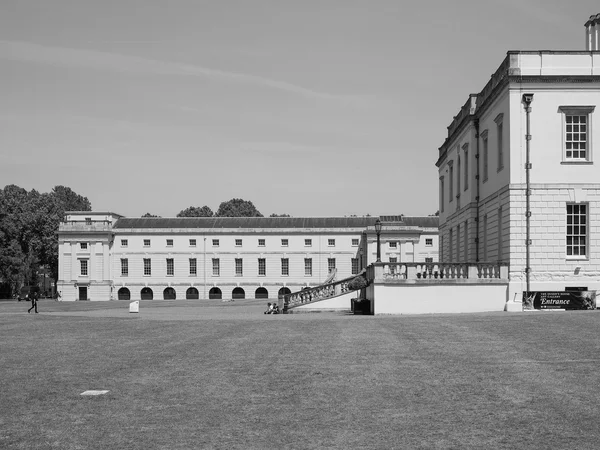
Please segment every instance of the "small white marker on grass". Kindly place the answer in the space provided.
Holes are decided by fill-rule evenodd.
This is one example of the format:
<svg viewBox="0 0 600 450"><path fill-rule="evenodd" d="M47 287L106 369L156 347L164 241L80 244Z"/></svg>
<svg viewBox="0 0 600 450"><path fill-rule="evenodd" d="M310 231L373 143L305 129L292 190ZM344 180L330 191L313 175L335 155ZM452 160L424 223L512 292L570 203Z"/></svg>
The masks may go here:
<svg viewBox="0 0 600 450"><path fill-rule="evenodd" d="M103 395L109 392L108 390L87 390L80 394L80 395L85 396L92 396Z"/></svg>
<svg viewBox="0 0 600 450"><path fill-rule="evenodd" d="M132 313L139 313L139 301L134 301L129 303L129 312Z"/></svg>

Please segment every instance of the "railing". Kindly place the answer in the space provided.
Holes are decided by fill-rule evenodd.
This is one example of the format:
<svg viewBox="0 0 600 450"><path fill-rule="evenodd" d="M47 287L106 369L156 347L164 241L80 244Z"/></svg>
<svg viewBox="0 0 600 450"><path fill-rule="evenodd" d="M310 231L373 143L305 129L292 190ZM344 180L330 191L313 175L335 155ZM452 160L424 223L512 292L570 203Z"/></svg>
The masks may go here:
<svg viewBox="0 0 600 450"><path fill-rule="evenodd" d="M94 221L90 222L78 221L69 221L67 222L61 222L59 225L59 232L68 231L110 231L112 227L111 221Z"/></svg>
<svg viewBox="0 0 600 450"><path fill-rule="evenodd" d="M303 290L281 296L279 308L285 313L290 309L307 304L335 297L354 291L358 290L366 286L366 279L364 271L363 273L338 281L309 288L304 288ZM358 277L365 279L365 283L357 287L350 283Z"/></svg>
<svg viewBox="0 0 600 450"><path fill-rule="evenodd" d="M491 263L487 262L469 263L408 263L400 262L396 263L384 262L379 263L374 263L367 268L367 280L374 281L414 280L416 283L420 280L447 280L468 279L473 280L496 279L508 279L508 263Z"/></svg>

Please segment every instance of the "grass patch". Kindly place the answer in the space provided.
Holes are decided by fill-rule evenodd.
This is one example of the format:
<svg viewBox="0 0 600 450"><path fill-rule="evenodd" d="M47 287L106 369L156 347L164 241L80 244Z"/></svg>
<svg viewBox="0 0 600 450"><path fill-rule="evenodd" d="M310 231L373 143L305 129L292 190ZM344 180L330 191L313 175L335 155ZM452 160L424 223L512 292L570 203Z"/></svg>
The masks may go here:
<svg viewBox="0 0 600 450"><path fill-rule="evenodd" d="M142 302L140 315L126 313L128 302L72 303L41 301L39 315L27 314L23 302L0 302L1 367L0 448L98 449L115 448L141 449L236 448L276 449L371 448L596 448L598 440L596 374L600 360L599 313L593 312L492 314L380 317L328 314L262 315L263 302L243 301L226 304L197 301ZM80 396L85 390L110 390L102 396Z"/></svg>

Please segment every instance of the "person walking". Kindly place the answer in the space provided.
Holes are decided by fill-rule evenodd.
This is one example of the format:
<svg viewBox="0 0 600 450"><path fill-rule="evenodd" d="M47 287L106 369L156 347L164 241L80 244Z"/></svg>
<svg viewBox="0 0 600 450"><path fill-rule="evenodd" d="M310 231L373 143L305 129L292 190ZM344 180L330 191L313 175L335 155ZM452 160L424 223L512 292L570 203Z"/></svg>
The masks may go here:
<svg viewBox="0 0 600 450"><path fill-rule="evenodd" d="M29 298L30 298L32 305L30 309L29 308L28 312L29 314L33 308L36 314L37 312L38 314L37 305L39 295L37 291L32 291L34 292L30 292Z"/></svg>

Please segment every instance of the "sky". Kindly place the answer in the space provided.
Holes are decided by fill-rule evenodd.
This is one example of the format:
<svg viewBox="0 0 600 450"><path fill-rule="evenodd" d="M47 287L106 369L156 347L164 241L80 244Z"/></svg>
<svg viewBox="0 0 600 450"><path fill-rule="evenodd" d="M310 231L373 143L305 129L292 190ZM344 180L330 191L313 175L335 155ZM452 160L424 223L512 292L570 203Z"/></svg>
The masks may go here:
<svg viewBox="0 0 600 450"><path fill-rule="evenodd" d="M0 188L10 184L47 193L56 185L65 185L89 199L94 209L134 217L149 213L171 218L186 207L207 205L216 211L220 203L236 197L251 201L263 215L286 213L295 216L429 215L438 211L437 155L450 123L470 94L481 90L510 50L585 50L584 24L590 15L600 13L598 0L503 0L422 0L418 2L387 0L0 0Z"/></svg>

